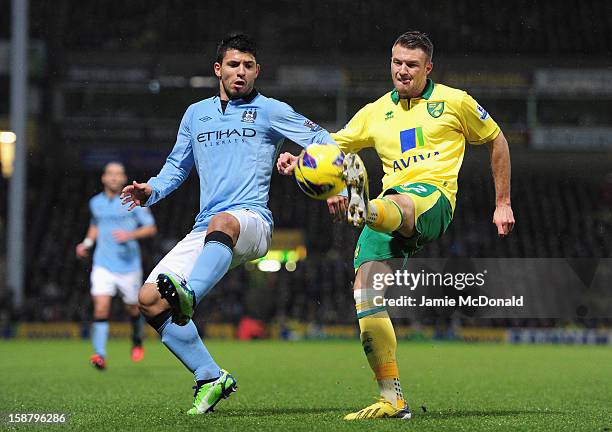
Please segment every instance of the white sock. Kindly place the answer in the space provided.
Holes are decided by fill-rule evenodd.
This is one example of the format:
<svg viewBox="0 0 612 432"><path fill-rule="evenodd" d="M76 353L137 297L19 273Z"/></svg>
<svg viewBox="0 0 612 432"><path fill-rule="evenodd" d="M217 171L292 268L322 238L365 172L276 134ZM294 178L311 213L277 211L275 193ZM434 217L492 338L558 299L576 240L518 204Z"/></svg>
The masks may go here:
<svg viewBox="0 0 612 432"><path fill-rule="evenodd" d="M389 401L394 407L398 408L402 408L405 406L405 402L399 378L393 378L391 379L386 379L377 381L379 388L380 393L382 397Z"/></svg>
<svg viewBox="0 0 612 432"><path fill-rule="evenodd" d="M370 202L368 202L368 207L366 221L367 223L371 223L375 222L378 218L378 212L377 207Z"/></svg>

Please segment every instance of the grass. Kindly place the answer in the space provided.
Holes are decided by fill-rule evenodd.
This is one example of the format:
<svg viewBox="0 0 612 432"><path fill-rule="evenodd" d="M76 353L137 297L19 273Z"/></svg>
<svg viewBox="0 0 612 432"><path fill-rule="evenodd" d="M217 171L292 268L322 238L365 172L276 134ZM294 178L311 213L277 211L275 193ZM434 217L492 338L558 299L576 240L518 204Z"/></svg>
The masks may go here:
<svg viewBox="0 0 612 432"><path fill-rule="evenodd" d="M88 366L89 344L79 341L20 341L0 342L0 412L62 412L70 415L67 425L44 426L44 430L218 430L347 431L358 430L463 431L486 430L565 431L612 431L612 348L585 346L523 346L484 344L401 342L398 350L404 390L414 414L411 421L390 420L346 422L342 415L370 404L377 392L359 342L354 341L291 342L267 341L258 342L211 341L207 345L220 364L235 375L239 384L239 391L218 405L215 414L188 418L184 413L192 403L191 376L175 358L157 341L148 341L145 360L138 364L130 363L128 341L111 341L109 345L109 369L102 373ZM0 429L26 430L24 426L8 426L6 416Z"/></svg>

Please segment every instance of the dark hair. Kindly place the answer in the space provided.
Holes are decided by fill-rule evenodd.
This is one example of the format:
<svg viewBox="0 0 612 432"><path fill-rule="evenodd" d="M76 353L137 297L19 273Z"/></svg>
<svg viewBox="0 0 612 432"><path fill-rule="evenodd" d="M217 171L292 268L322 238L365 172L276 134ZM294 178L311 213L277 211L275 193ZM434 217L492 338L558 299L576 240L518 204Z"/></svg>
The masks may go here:
<svg viewBox="0 0 612 432"><path fill-rule="evenodd" d="M231 33L222 39L217 46L216 59L217 63L221 63L227 50L234 49L242 52L249 53L256 57L256 45L254 40L249 35L241 33Z"/></svg>
<svg viewBox="0 0 612 432"><path fill-rule="evenodd" d="M408 31L397 38L393 45L394 46L398 44L403 47L411 49L415 49L419 48L423 50L428 57L431 62L433 55L434 48L432 43L427 34L419 31Z"/></svg>
<svg viewBox="0 0 612 432"><path fill-rule="evenodd" d="M126 168L123 162L116 160L111 160L105 164L103 169L103 173L106 173L107 169L110 165L117 165L121 167L123 170L125 175L126 171Z"/></svg>

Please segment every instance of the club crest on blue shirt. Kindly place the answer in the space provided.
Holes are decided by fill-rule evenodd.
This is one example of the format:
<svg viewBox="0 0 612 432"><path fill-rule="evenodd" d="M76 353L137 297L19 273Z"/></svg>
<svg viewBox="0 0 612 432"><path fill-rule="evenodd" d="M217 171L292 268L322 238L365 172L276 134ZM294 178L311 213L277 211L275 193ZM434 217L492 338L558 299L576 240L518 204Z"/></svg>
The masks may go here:
<svg viewBox="0 0 612 432"><path fill-rule="evenodd" d="M247 123L254 123L257 117L257 113L256 109L252 108L253 109L247 109L243 112L241 121Z"/></svg>

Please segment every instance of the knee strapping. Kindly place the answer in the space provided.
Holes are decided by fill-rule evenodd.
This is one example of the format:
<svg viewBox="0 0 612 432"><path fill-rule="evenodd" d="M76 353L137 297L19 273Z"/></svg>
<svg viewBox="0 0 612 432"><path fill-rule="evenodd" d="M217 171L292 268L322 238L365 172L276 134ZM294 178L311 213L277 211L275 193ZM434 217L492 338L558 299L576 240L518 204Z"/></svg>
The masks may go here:
<svg viewBox="0 0 612 432"><path fill-rule="evenodd" d="M146 317L146 322L153 327L159 334L163 328L162 328L167 321L171 318L171 310L167 310L153 317Z"/></svg>
<svg viewBox="0 0 612 432"><path fill-rule="evenodd" d="M212 241L215 242L220 243L226 246L231 250L233 250L233 242L231 236L224 232L220 231L213 231L206 234L205 240L205 244Z"/></svg>

